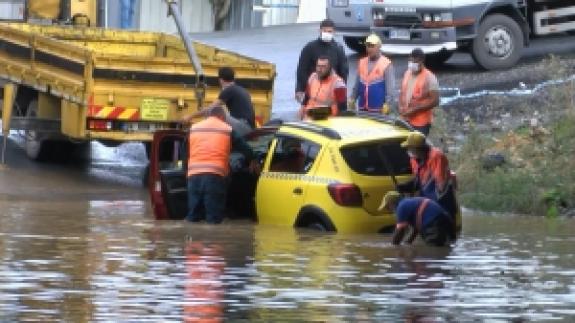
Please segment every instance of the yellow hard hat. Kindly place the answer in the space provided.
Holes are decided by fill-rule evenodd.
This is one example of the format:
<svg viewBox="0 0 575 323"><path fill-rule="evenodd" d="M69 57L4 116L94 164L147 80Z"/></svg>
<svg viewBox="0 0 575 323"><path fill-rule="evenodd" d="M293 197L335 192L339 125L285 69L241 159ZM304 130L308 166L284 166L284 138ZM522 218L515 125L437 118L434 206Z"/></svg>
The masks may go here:
<svg viewBox="0 0 575 323"><path fill-rule="evenodd" d="M380 37L375 34L371 34L365 39L365 43L368 44L373 44L377 45L382 43Z"/></svg>
<svg viewBox="0 0 575 323"><path fill-rule="evenodd" d="M426 139L425 135L418 131L412 131L414 132L410 132L405 141L401 143L401 147L408 148L421 148L427 146Z"/></svg>
<svg viewBox="0 0 575 323"><path fill-rule="evenodd" d="M378 209L380 211L386 208L392 203L397 204L401 197L400 193L396 191L388 191L383 198L381 203Z"/></svg>

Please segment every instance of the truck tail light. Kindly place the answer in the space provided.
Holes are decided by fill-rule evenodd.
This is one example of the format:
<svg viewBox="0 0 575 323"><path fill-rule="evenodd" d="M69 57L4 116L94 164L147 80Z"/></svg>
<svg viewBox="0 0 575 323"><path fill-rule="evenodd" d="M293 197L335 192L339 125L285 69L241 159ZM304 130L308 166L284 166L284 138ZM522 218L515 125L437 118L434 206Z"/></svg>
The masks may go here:
<svg viewBox="0 0 575 323"><path fill-rule="evenodd" d="M357 207L362 206L363 202L360 189L357 185L353 184L346 184L337 183L328 185L328 190L332 198L338 205L342 206Z"/></svg>
<svg viewBox="0 0 575 323"><path fill-rule="evenodd" d="M111 121L103 120L98 120L92 119L88 121L88 129L91 130L108 131L112 130L112 123Z"/></svg>

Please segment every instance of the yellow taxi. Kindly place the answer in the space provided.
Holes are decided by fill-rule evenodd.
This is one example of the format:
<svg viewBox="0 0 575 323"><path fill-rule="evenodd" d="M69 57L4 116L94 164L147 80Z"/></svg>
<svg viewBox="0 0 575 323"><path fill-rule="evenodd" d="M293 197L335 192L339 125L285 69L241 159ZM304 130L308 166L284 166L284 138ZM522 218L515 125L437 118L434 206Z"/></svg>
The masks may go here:
<svg viewBox="0 0 575 323"><path fill-rule="evenodd" d="M377 211L382 199L388 191L395 190L396 184L413 179L407 151L399 145L405 140L411 129L408 125L399 120L380 115L356 114L301 122L286 122L278 126L260 128L247 135L246 139L258 156L261 163L261 174L249 174L244 167L232 167L227 204L231 214L253 217L259 224L311 228L324 231L351 233L391 232L396 224L394 215L385 211ZM152 148L150 163L150 193L155 216L159 219L182 219L186 212L187 187L185 178L186 159L180 152L178 144L185 148L185 134L172 131L156 132Z"/></svg>
<svg viewBox="0 0 575 323"><path fill-rule="evenodd" d="M411 172L408 155L400 145L409 133L409 128L392 119L376 116L363 115L335 117L307 122L284 123L275 134L264 162L262 171L257 184L256 195L257 218L259 223L267 224L314 228L319 230L355 233L392 231L395 222L394 215L377 209L385 193L394 189L394 182L408 181L411 177Z"/></svg>

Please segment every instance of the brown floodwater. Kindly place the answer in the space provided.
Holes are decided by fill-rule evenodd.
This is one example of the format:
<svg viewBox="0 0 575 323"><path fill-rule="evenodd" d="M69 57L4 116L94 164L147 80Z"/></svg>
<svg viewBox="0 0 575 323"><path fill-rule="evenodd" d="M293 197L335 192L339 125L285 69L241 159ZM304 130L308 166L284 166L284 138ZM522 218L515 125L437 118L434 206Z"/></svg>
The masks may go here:
<svg viewBox="0 0 575 323"><path fill-rule="evenodd" d="M84 192L61 192L55 191L35 200L26 195L21 198L0 197L0 322L34 322L143 321L158 322L201 321L207 317L218 320L275 321L297 320L314 321L430 321L572 321L575 317L575 258L573 254L575 220L532 217L465 215L462 236L452 248L434 248L421 245L394 247L389 244L389 235L337 235L257 225L247 221L228 221L219 226L171 221L153 221L143 188L124 189L132 192L119 199L110 199L115 194L96 187ZM0 180L7 179L3 170ZM102 199L96 196L101 189Z"/></svg>
<svg viewBox="0 0 575 323"><path fill-rule="evenodd" d="M30 162L11 143L7 167L0 168L0 322L161 322L276 321L473 322L575 321L575 257L573 253L575 219L534 217L477 215L466 211L461 237L452 248L434 248L421 245L395 247L390 244L388 235L343 235L259 225L246 220L227 221L218 226L171 221L154 221L140 176L145 169L141 148L113 149L93 148L96 152L90 162L61 165L46 165Z"/></svg>

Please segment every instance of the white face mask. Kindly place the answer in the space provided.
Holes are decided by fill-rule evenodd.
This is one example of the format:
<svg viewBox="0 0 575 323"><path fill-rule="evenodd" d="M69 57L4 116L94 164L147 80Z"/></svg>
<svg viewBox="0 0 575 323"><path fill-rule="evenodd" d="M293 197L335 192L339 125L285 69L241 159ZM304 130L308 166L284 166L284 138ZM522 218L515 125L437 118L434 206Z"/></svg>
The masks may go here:
<svg viewBox="0 0 575 323"><path fill-rule="evenodd" d="M320 39L325 42L331 42L333 39L334 38L334 34L329 32L321 32L320 35Z"/></svg>
<svg viewBox="0 0 575 323"><path fill-rule="evenodd" d="M410 62L412 61L408 62L408 69L413 72L415 73L419 72L420 68L420 64L415 62Z"/></svg>

